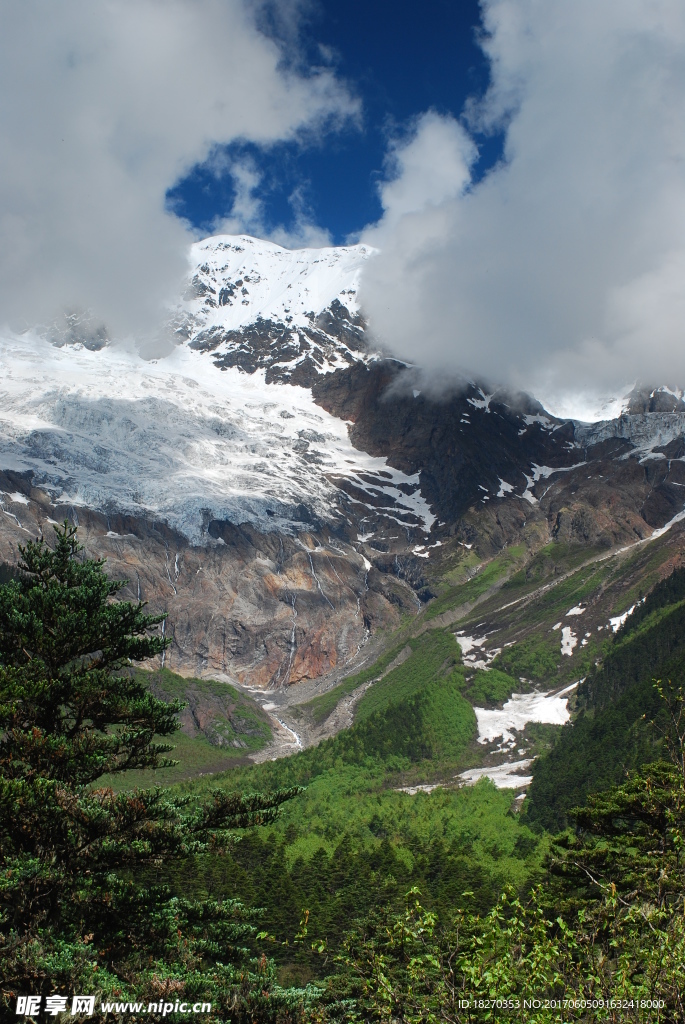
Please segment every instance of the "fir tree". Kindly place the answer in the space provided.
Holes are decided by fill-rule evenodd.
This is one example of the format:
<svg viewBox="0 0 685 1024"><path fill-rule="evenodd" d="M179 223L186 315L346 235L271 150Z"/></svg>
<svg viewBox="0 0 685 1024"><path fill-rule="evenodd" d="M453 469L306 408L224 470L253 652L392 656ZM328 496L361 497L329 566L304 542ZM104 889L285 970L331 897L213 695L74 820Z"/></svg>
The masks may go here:
<svg viewBox="0 0 685 1024"><path fill-rule="evenodd" d="M214 1005L206 1020L269 1021L298 1019L304 994L279 990L270 963L247 952L256 930L245 909L236 900L198 901L171 897L168 887L148 882L155 874L208 849L223 854L231 847L234 829L268 822L297 789L266 795L236 796L216 791L205 806L167 797L161 788L119 793L96 784L102 775L167 765L170 746L152 739L174 735L181 703L166 704L152 696L132 671L131 664L160 654L170 641L154 634L164 617L146 614L144 605L116 600L126 581L111 581L102 562L83 558L74 528L65 523L56 533L54 550L41 539L22 548L18 576L0 588L0 981L4 1010L13 1014L17 995L96 995L96 1012L104 1000L148 1002L206 1001Z"/></svg>

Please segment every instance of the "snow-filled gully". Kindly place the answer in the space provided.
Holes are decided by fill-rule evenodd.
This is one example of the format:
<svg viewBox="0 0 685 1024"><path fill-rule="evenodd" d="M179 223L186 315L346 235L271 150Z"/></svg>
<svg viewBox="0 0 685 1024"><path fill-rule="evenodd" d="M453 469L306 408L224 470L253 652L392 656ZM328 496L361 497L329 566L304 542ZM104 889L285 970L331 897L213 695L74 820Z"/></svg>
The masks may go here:
<svg viewBox="0 0 685 1024"><path fill-rule="evenodd" d="M568 697L579 683L575 682L561 690L545 692L536 691L526 694L513 694L501 709L474 708L478 725L478 742L485 745L500 739L496 752L511 756L518 741L517 736L529 722L562 725L569 719ZM456 776L455 780L462 785L474 785L482 778L489 778L498 789L514 789L522 791L532 782L532 776L529 771L534 759L521 757L517 760L507 759L497 764L468 769ZM438 788L440 784L401 787L401 791L413 796L420 792L426 793ZM518 798L523 798L521 791Z"/></svg>
<svg viewBox="0 0 685 1024"><path fill-rule="evenodd" d="M545 692L535 691L524 694L513 693L500 710L474 707L478 725L478 743L485 744L501 739L498 750L504 750L515 745L517 732L522 732L528 722L535 722L545 724L562 725L569 719L568 698L571 692L579 684L575 682L562 690Z"/></svg>

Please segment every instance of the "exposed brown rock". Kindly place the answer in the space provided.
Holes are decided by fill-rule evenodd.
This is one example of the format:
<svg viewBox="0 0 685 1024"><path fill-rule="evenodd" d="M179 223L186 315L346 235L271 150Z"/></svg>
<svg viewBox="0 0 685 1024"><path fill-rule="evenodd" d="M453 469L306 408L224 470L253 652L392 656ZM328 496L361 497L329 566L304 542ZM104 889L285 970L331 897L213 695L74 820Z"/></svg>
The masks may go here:
<svg viewBox="0 0 685 1024"><path fill-rule="evenodd" d="M52 533L51 522L69 518L79 525L79 537L89 557L106 557L109 574L129 581L121 597L148 601L151 612L167 612L166 632L174 641L164 657L165 666L184 675L232 679L246 685L262 687L283 686L321 676L345 664L365 641L369 628L392 627L398 622L398 593L407 607L415 610L416 600L406 582L377 573L371 582L362 557L352 546L337 540L332 548L326 535L304 534L297 538L273 534L261 535L251 527L217 523L211 543L195 547L162 524L121 516L106 516L79 508L51 507L46 500L39 501L24 477L0 478L1 489L25 494L29 503L12 502L5 496L5 513L0 515L0 561L12 565L19 561L19 545L43 532L48 540Z"/></svg>

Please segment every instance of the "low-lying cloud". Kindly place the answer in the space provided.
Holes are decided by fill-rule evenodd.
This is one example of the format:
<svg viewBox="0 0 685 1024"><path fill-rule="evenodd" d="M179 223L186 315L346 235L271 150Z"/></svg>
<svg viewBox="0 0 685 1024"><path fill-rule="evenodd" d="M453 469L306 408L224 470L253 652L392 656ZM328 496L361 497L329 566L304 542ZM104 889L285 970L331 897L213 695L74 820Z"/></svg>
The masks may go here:
<svg viewBox="0 0 685 1024"><path fill-rule="evenodd" d="M554 404L573 393L598 393L637 380L685 385L685 7L676 0L624 0L619 4L582 0L481 0L486 33L482 44L491 62L491 86L483 101L467 105L463 122L428 112L393 149L394 170L382 187L383 219L363 232L363 240L382 249L364 277L362 299L378 337L402 357L442 373L447 370L535 390ZM475 185L469 174L474 157L469 131L506 130L505 160Z"/></svg>
<svg viewBox="0 0 685 1024"><path fill-rule="evenodd" d="M191 236L186 224L165 209L165 192L193 165L206 159L216 146L239 138L266 145L354 117L358 104L328 70L304 74L286 69L278 45L257 30L253 16L258 6L234 0L23 0L2 5L0 13L0 131L3 147L0 180L0 321L15 328L50 321L66 310L87 310L114 335L140 334L157 326L165 302L178 299Z"/></svg>

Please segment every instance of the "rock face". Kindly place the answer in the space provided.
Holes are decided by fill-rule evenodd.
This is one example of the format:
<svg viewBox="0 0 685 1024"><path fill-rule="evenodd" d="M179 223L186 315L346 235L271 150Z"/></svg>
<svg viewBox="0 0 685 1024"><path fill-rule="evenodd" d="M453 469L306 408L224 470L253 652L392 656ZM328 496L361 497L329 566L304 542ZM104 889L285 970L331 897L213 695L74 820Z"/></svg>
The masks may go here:
<svg viewBox="0 0 685 1024"><path fill-rule="evenodd" d="M351 422L350 437L355 445L373 454L385 454L393 466L407 473L419 474L421 491L438 518L452 523L477 501L483 503L499 496L524 494L534 474L533 465L567 467L580 460L574 442L574 424L564 423L547 414L541 405L526 395L509 397L504 393L486 394L479 386L465 380L454 394L437 400L415 389L413 372L392 360L380 360L369 365L359 363L348 369L341 369L318 380L312 389L316 402L331 413Z"/></svg>
<svg viewBox="0 0 685 1024"><path fill-rule="evenodd" d="M392 628L430 599L443 567L469 547L484 557L520 542L533 549L554 540L608 548L650 534L681 513L685 496L685 403L676 391L635 389L619 418L590 425L554 419L530 396L490 392L467 380L439 399L423 391L413 370L371 349L356 298L358 279L372 251L363 246L293 252L246 237L222 237L198 243L187 297L174 313L172 326L179 344L167 357L149 361L99 340L97 345L70 335L68 345L33 336L0 338L0 563L15 564L20 543L67 517L78 524L88 555L107 558L112 575L130 580L125 596L149 601L152 610L168 612L166 628L174 638L164 663L180 673L226 679L264 689L310 682L353 667L374 631Z"/></svg>
<svg viewBox="0 0 685 1024"><path fill-rule="evenodd" d="M11 565L19 561L19 545L43 532L49 540L51 521L69 518L76 523L88 557L106 557L110 574L130 581L121 596L148 601L151 611L168 613L166 631L175 641L165 654L164 666L184 674L221 678L259 687L276 687L318 677L352 660L363 646L371 630L396 626L402 611L415 608L417 602L407 583L366 568L365 559L350 545L326 532L317 536L304 531L295 537L274 533L260 534L253 527L211 522L209 531L218 539L205 545L191 545L185 537L160 523L127 516L105 516L92 510L55 505L24 476L0 474L3 508L0 530L0 561Z"/></svg>
<svg viewBox="0 0 685 1024"><path fill-rule="evenodd" d="M543 516L551 538L608 547L640 538L659 528L682 510L685 499L685 403L670 392L637 390L628 397L628 411L615 419L588 425L555 419L528 395L489 394L466 380L455 393L438 401L415 391L413 373L401 364L386 360L339 370L318 380L312 389L316 402L329 411L351 422L350 435L355 445L374 454L385 453L390 464L407 473L418 473L422 492L440 521L463 530L472 541L492 533L493 519L500 527L495 547L514 542L526 521Z"/></svg>

